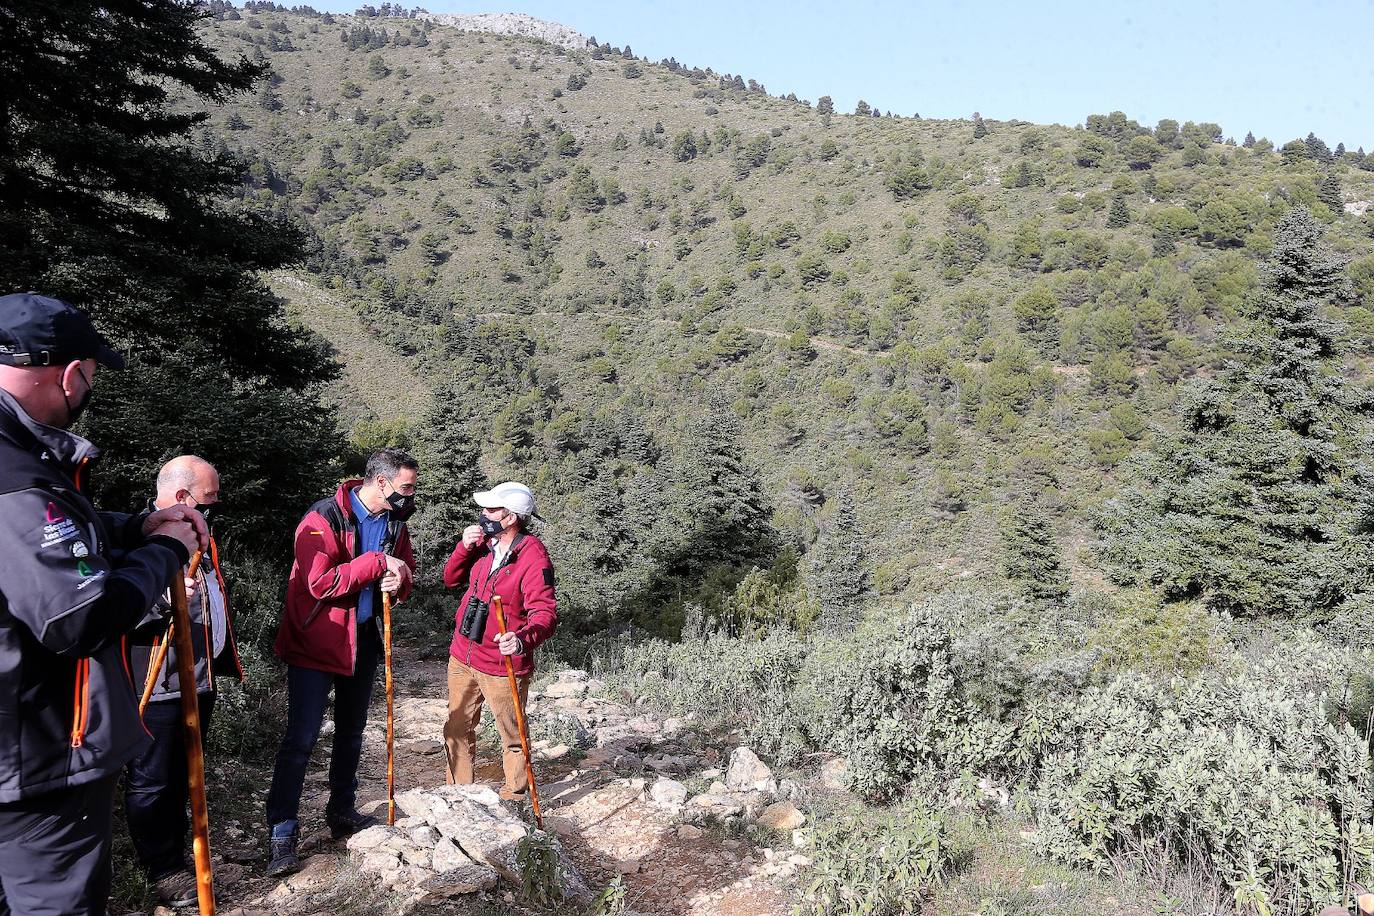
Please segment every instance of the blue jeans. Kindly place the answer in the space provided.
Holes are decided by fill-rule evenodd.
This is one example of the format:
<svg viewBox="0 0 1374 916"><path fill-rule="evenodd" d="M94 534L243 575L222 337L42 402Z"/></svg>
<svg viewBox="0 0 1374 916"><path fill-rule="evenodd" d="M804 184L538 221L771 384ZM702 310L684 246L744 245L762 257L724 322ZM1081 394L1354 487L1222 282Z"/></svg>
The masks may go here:
<svg viewBox="0 0 1374 916"><path fill-rule="evenodd" d="M139 863L150 880L154 881L187 867L184 853L188 826L188 776L181 699L149 702L144 718L145 725L152 734L153 742L145 752L130 762L127 768L125 791L125 811L130 835ZM211 691L198 694L202 737L209 732L215 697Z"/></svg>
<svg viewBox="0 0 1374 916"><path fill-rule="evenodd" d="M356 777L375 673L382 649L375 622L366 622L358 628L358 644L354 674L345 676L293 665L288 667L288 716L286 728L278 753L266 808L267 824L271 826L298 819L300 800L310 756L317 740L332 688L334 692L334 732L329 774L330 796L326 812L352 811L356 800L357 781Z"/></svg>

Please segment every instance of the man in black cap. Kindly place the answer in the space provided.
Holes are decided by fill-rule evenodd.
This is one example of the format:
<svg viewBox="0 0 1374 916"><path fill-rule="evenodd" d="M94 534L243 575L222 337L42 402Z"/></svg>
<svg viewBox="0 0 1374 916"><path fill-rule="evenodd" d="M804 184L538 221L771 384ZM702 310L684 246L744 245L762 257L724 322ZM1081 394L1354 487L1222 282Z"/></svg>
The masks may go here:
<svg viewBox="0 0 1374 916"><path fill-rule="evenodd" d="M111 812L116 775L150 740L138 717L136 691L125 659L124 636L144 618L164 588L180 575L192 551L208 546L208 531L199 513L183 505L137 516L97 512L82 491L88 467L98 454L92 443L68 431L88 402L97 365L120 370L124 361L95 330L86 314L62 301L27 292L0 297L0 913L104 913L110 885Z"/></svg>

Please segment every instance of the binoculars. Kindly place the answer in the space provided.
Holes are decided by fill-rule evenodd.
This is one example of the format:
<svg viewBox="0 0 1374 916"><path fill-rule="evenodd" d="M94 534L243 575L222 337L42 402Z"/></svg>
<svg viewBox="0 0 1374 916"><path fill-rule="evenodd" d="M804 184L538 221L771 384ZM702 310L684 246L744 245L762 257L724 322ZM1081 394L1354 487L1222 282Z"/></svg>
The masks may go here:
<svg viewBox="0 0 1374 916"><path fill-rule="evenodd" d="M489 609L488 602L481 600L475 593L470 596L467 606L464 610L459 632L466 638L475 642L481 643L484 637Z"/></svg>

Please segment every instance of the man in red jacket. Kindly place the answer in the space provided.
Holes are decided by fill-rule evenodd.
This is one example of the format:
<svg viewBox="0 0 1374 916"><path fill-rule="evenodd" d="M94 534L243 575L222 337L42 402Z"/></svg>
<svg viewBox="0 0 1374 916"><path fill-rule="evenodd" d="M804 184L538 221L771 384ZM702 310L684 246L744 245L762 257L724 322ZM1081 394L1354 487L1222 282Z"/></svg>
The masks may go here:
<svg viewBox="0 0 1374 916"><path fill-rule="evenodd" d="M344 482L333 496L312 505L295 532L295 558L289 579L285 610L275 644L276 653L288 666L288 721L277 758L267 805L271 855L268 875L284 875L300 867L297 852L299 803L309 758L320 731L331 688L334 692L334 735L329 777L330 795L325 819L336 840L376 823L355 810L358 764L376 667L383 650L377 624L382 612L381 591L403 600L411 590L414 561L406 520L413 512L419 464L403 450L390 448L375 453L368 461L364 479Z"/></svg>
<svg viewBox="0 0 1374 916"><path fill-rule="evenodd" d="M451 644L448 670L449 712L444 731L447 754L447 780L451 783L472 783L476 729L484 700L491 709L502 741L505 780L500 797L510 800L524 800L527 790L526 765L503 656L511 656L522 705L534 672L534 648L552 635L557 625L554 571L544 544L526 530L531 518L538 518L533 493L521 483L508 482L473 496L482 511L479 523L467 527L444 569L445 587L467 586L456 617L457 628ZM493 594L501 596L508 632L500 635L496 615L489 611Z"/></svg>

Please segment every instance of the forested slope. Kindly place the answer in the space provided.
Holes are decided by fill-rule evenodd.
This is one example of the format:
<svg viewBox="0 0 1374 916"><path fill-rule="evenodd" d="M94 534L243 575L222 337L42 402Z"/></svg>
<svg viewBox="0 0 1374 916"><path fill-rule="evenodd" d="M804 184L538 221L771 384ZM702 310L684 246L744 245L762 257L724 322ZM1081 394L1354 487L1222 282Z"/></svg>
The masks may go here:
<svg viewBox="0 0 1374 916"><path fill-rule="evenodd" d="M826 104L775 98L744 78L640 59L606 44L575 52L531 39L463 32L423 20L218 9L204 29L221 52L265 59L275 76L257 95L217 111L208 137L253 159L251 196L300 217L317 238L303 277L357 310L367 328L438 395L434 412L356 428L355 439L400 438L442 463L481 451L483 475L527 477L544 499L569 601L583 613L638 614L671 633L688 602L737 619L806 619L854 594L900 594L1005 569L1004 545L1028 538L1061 558L1081 585L1098 581L1091 517L1117 487L1123 461L1173 420L1179 380L1213 374L1226 358L1221 337L1254 289L1278 219L1296 203L1312 210L1359 293L1333 306L1358 354L1374 330L1374 174L1362 151L1332 150L1316 136L1276 149L1268 140L1233 142L1214 124L1140 126L1120 113L1086 116L1084 128L832 113ZM1044 524L1012 525L1026 509ZM752 565L767 571L735 588Z"/></svg>

